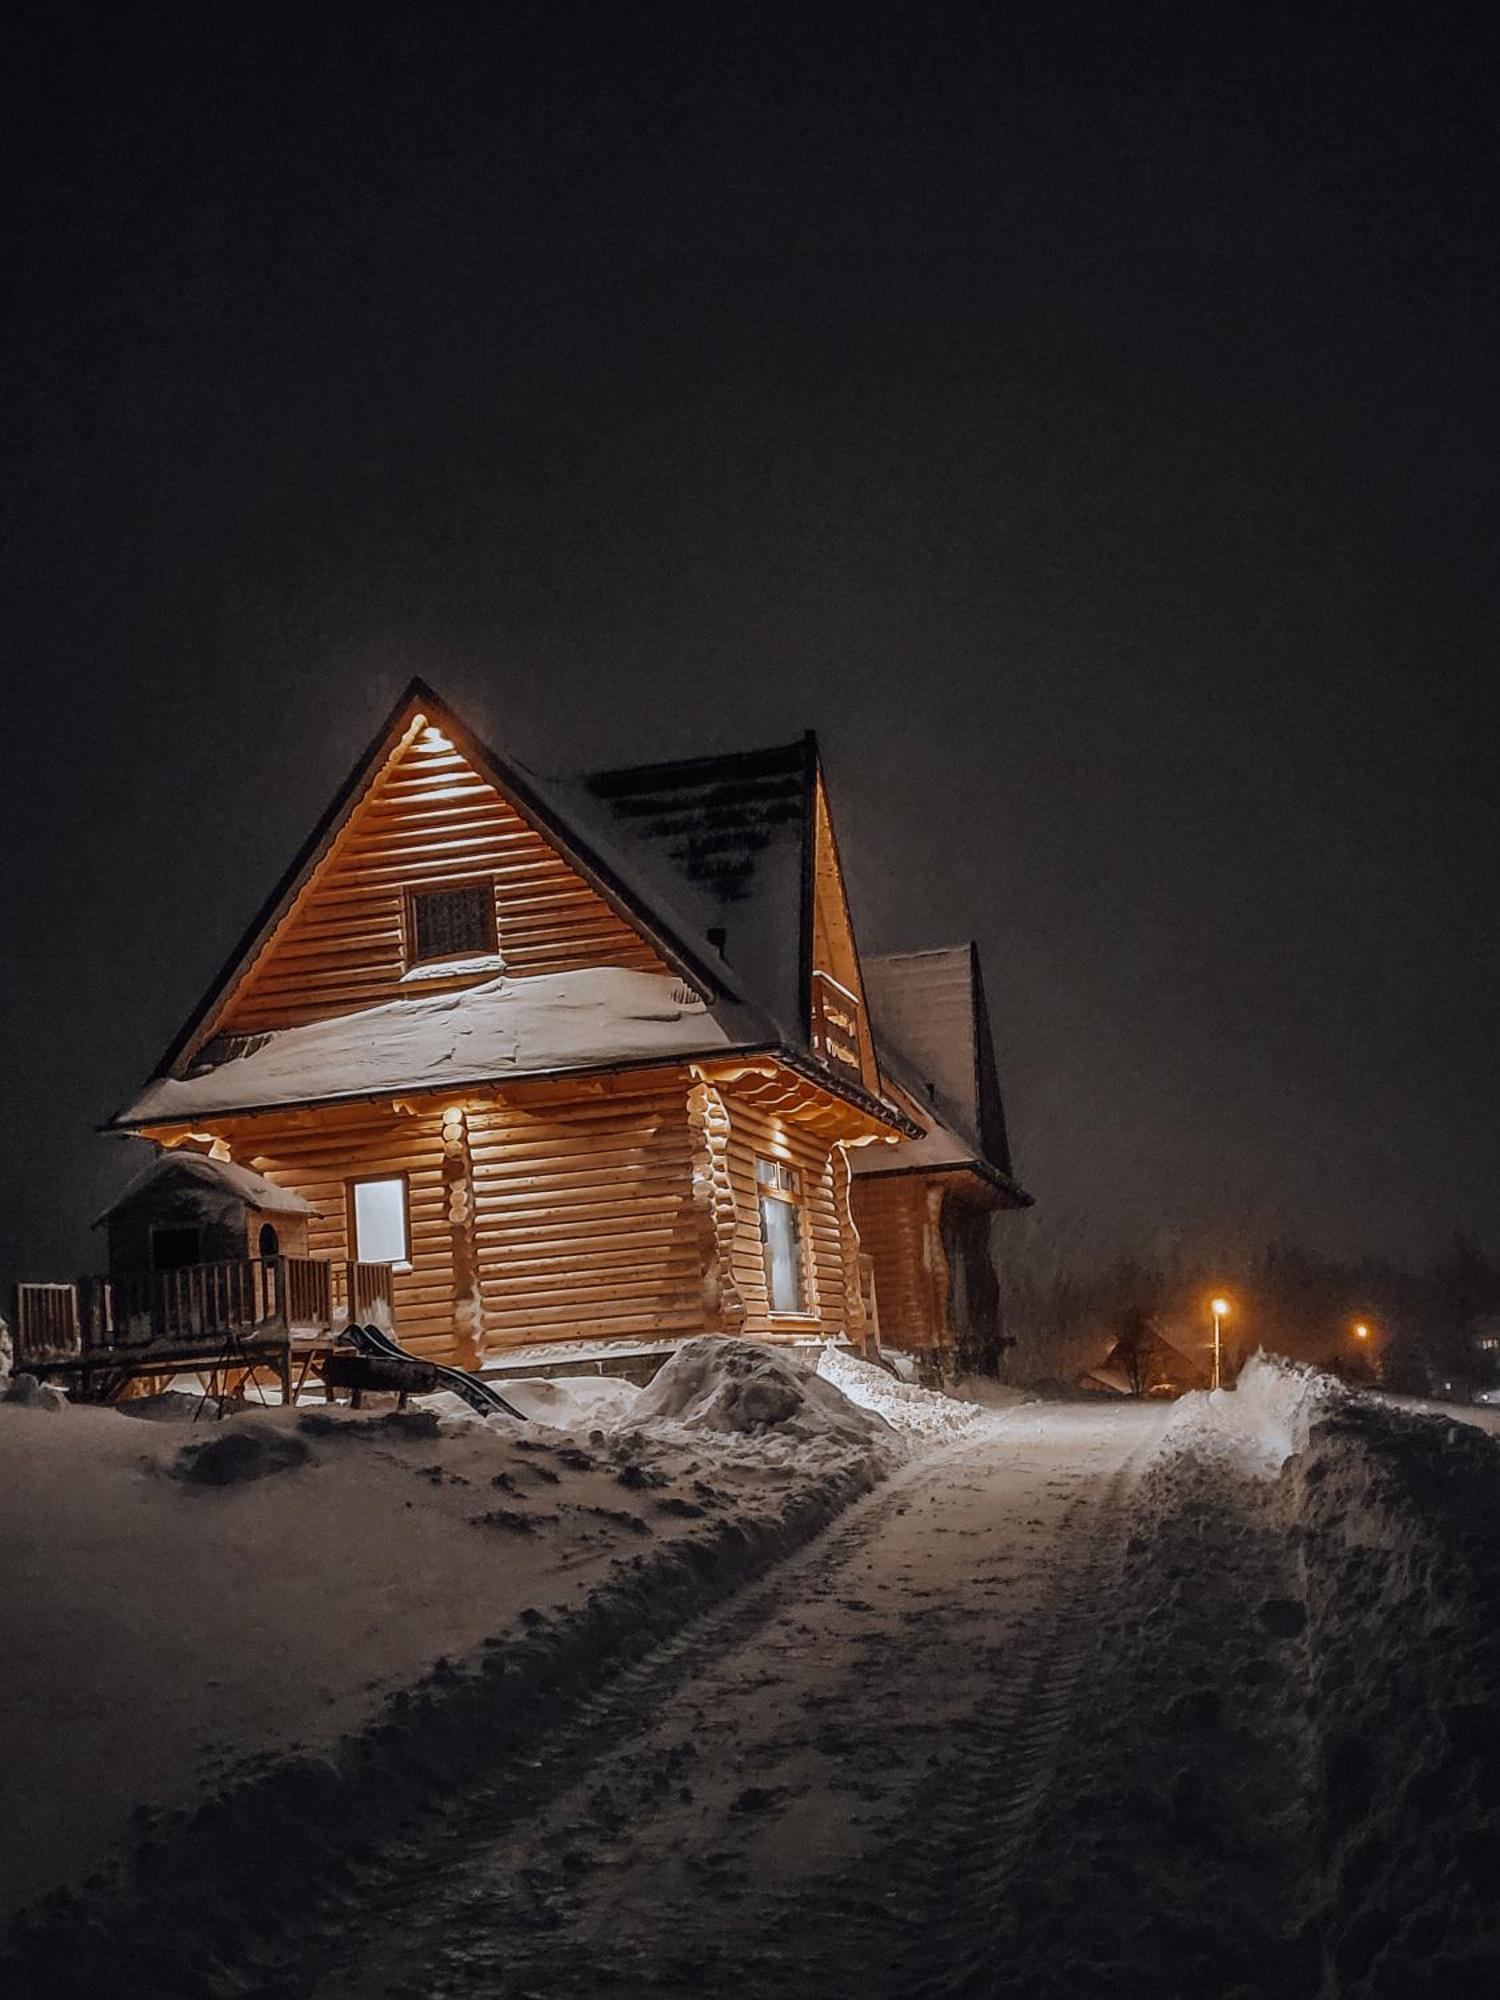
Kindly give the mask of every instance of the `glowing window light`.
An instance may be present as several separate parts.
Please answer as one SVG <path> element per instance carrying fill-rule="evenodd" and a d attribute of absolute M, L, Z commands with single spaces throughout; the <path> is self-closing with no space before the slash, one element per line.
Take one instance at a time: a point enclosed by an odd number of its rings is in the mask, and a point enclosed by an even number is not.
<path fill-rule="evenodd" d="M 363 1263 L 405 1264 L 409 1261 L 405 1180 L 400 1176 L 352 1183 L 351 1201 L 356 1260 Z"/>

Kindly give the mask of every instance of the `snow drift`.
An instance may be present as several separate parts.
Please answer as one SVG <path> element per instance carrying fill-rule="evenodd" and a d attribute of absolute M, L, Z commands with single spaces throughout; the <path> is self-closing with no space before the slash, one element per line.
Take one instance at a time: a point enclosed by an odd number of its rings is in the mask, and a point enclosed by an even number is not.
<path fill-rule="evenodd" d="M 986 1418 L 987 1412 L 975 1403 L 942 1394 L 899 1380 L 848 1351 L 829 1344 L 823 1347 L 818 1362 L 817 1375 L 840 1390 L 851 1402 L 883 1419 L 892 1429 L 912 1439 L 931 1444 L 957 1439 Z"/>
<path fill-rule="evenodd" d="M 633 1425 L 672 1424 L 690 1431 L 710 1431 L 745 1437 L 773 1437 L 803 1445 L 829 1445 L 857 1452 L 895 1452 L 899 1445 L 893 1428 L 876 1410 L 861 1408 L 792 1351 L 719 1336 L 702 1336 L 684 1342 L 632 1405 L 630 1419 Z"/>
<path fill-rule="evenodd" d="M 1500 1952 L 1500 1564 L 1500 1440 L 1448 1413 L 1416 1413 L 1287 1361 L 1256 1356 L 1234 1390 L 1184 1397 L 1140 1485 L 1126 1577 L 1138 1605 L 1143 1706 L 1153 1684 L 1194 1676 L 1202 1685 L 1131 1779 L 1139 1808 L 1161 1798 L 1161 1853 L 1186 1828 L 1198 1871 L 1262 1847 L 1258 1824 L 1278 1826 L 1262 1867 L 1296 1867 L 1279 1900 L 1304 1906 L 1297 1939 L 1252 1938 L 1257 1912 L 1230 1868 L 1213 1892 L 1225 1920 L 1213 1946 L 1227 1984 L 1242 1964 L 1281 1962 L 1291 1988 L 1365 2000 L 1489 1992 Z M 1306 1798 L 1256 1789 L 1256 1772 L 1273 1750 L 1284 1773 L 1305 1773 Z M 1146 1854 L 1153 1836 L 1138 1819 L 1134 1838 Z"/>

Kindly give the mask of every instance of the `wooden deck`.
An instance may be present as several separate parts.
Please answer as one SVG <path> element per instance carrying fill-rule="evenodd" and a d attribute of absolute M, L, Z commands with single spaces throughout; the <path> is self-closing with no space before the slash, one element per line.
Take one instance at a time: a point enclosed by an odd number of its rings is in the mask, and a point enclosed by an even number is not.
<path fill-rule="evenodd" d="M 388 1265 L 338 1264 L 325 1258 L 278 1256 L 189 1265 L 125 1280 L 86 1279 L 74 1284 L 17 1286 L 15 1367 L 67 1382 L 83 1400 L 114 1401 L 136 1384 L 168 1381 L 183 1372 L 201 1377 L 207 1394 L 229 1395 L 264 1372 L 274 1375 L 287 1402 L 322 1365 L 347 1319 L 391 1310 L 392 1274 Z"/>

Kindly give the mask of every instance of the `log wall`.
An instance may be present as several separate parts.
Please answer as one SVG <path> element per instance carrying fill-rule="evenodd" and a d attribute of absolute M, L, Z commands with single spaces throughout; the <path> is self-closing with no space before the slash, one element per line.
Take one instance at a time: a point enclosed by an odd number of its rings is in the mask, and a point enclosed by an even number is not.
<path fill-rule="evenodd" d="M 440 1098 L 339 1106 L 221 1121 L 235 1158 L 303 1195 L 319 1211 L 307 1228 L 310 1254 L 342 1261 L 352 1258 L 346 1188 L 350 1179 L 401 1174 L 407 1179 L 411 1270 L 395 1272 L 397 1331 L 418 1354 L 469 1364 L 539 1341 L 682 1337 L 706 1331 L 766 1335 L 805 1333 L 863 1337 L 857 1244 L 847 1217 L 846 1164 L 829 1134 L 681 1070 L 579 1084 L 522 1084 L 445 1103 Z M 801 1175 L 810 1313 L 795 1318 L 771 1315 L 760 1235 L 756 1155 L 789 1162 Z"/>
<path fill-rule="evenodd" d="M 395 1272 L 395 1314 L 399 1334 L 418 1354 L 465 1363 L 474 1359 L 473 1344 L 454 1331 L 463 1318 L 455 1286 L 454 1230 L 450 1175 L 446 1174 L 444 1104 L 426 1099 L 409 1111 L 395 1111 L 389 1103 L 322 1107 L 314 1111 L 240 1120 L 224 1127 L 235 1158 L 303 1196 L 319 1211 L 307 1228 L 310 1254 L 346 1262 L 355 1255 L 348 1224 L 347 1184 L 350 1179 L 402 1174 L 407 1177 L 411 1270 Z"/>
<path fill-rule="evenodd" d="M 863 1311 L 856 1292 L 852 1306 L 846 1289 L 847 1231 L 841 1228 L 833 1142 L 815 1130 L 739 1096 L 730 1085 L 721 1094 L 728 1121 L 726 1165 L 733 1193 L 736 1225 L 726 1252 L 735 1290 L 743 1305 L 742 1331 L 748 1336 L 810 1332 L 831 1336 L 847 1332 L 857 1338 L 863 1326 Z M 759 1193 L 754 1171 L 757 1155 L 789 1163 L 799 1171 L 802 1186 L 804 1247 L 807 1256 L 809 1313 L 804 1319 L 771 1314 L 759 1222 Z"/>
<path fill-rule="evenodd" d="M 687 1078 L 680 1074 L 649 1087 L 618 1084 L 547 1097 L 508 1092 L 505 1102 L 471 1112 L 469 1126 L 475 1193 L 475 1247 L 480 1277 L 485 1352 L 534 1341 L 687 1335 L 704 1331 L 708 1318 L 700 1221 L 695 1202 Z"/>
<path fill-rule="evenodd" d="M 608 966 L 667 971 L 657 952 L 436 731 L 429 729 L 399 751 L 375 782 L 245 976 L 215 1025 L 218 1033 L 254 1033 L 346 1013 L 465 981 L 401 982 L 408 969 L 405 892 L 409 886 L 439 887 L 490 874 L 494 879 L 499 953 L 508 972 L 520 976 Z"/>
<path fill-rule="evenodd" d="M 857 1176 L 853 1184 L 852 1207 L 862 1249 L 873 1261 L 882 1344 L 899 1349 L 928 1350 L 952 1344 L 948 1307 L 949 1278 L 937 1217 L 943 1193 L 922 1175 Z"/>

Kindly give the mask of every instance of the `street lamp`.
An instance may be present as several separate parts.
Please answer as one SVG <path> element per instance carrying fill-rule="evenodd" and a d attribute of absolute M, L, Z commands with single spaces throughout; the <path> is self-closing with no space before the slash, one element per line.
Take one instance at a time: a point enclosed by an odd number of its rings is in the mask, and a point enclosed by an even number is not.
<path fill-rule="evenodd" d="M 1368 1324 L 1363 1322 L 1355 1322 L 1351 1329 L 1354 1337 L 1358 1340 L 1365 1341 L 1369 1339 L 1370 1333 L 1370 1328 Z"/>
<path fill-rule="evenodd" d="M 1213 1372 L 1212 1387 L 1217 1391 L 1221 1385 L 1222 1321 L 1230 1310 L 1229 1301 L 1221 1296 L 1215 1296 L 1209 1304 L 1213 1320 Z"/>

